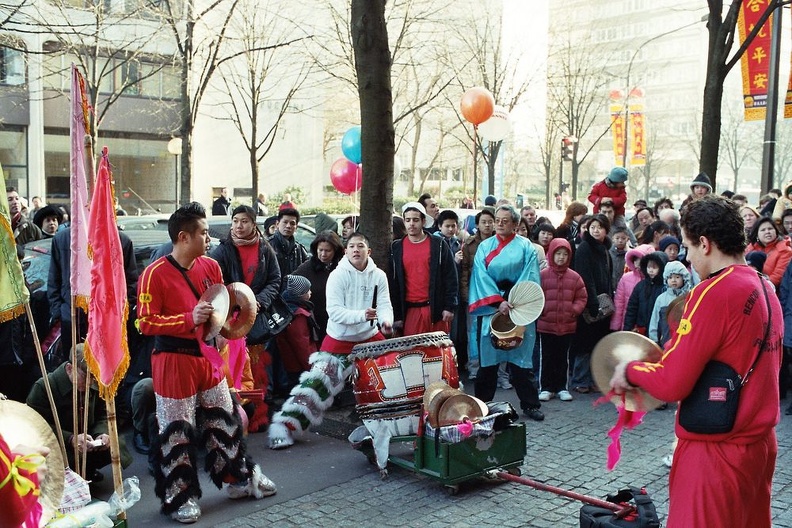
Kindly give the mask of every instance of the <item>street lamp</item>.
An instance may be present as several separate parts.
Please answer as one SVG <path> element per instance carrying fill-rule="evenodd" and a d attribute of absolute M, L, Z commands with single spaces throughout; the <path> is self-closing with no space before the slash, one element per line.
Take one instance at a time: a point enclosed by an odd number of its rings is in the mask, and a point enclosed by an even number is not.
<path fill-rule="evenodd" d="M 179 156 L 182 151 L 182 138 L 178 137 L 174 137 L 167 143 L 167 149 L 170 154 L 174 155 L 174 173 L 175 195 L 175 206 L 174 210 L 178 209 L 179 205 L 179 176 L 178 165 Z"/>

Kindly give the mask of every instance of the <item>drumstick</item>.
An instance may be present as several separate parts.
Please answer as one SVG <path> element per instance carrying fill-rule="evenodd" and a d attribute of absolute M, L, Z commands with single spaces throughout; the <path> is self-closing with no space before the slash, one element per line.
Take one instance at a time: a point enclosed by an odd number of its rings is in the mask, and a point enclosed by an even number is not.
<path fill-rule="evenodd" d="M 377 303 L 378 285 L 375 285 L 373 295 L 372 305 L 372 309 L 376 309 L 377 305 Z M 374 325 L 374 319 L 370 320 L 370 326 L 373 327 Z"/>

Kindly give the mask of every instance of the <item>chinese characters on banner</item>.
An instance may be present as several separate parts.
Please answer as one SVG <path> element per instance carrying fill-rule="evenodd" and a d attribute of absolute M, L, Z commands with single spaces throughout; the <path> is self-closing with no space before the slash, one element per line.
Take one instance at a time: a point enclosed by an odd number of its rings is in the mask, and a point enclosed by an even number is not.
<path fill-rule="evenodd" d="M 644 166 L 646 161 L 645 128 L 645 117 L 642 103 L 629 103 L 626 123 L 625 118 L 624 105 L 618 101 L 624 95 L 618 91 L 614 91 L 611 95 L 610 111 L 612 122 L 611 128 L 613 137 L 613 147 L 615 166 L 624 166 L 626 141 L 629 137 L 629 162 L 631 166 Z M 642 91 L 636 89 L 631 92 L 631 97 L 638 97 L 642 96 Z"/>
<path fill-rule="evenodd" d="M 764 120 L 767 102 L 767 91 L 769 68 L 773 17 L 771 16 L 762 27 L 741 58 L 745 120 Z M 744 42 L 748 34 L 752 31 L 767 8 L 767 0 L 746 0 L 741 6 L 738 21 L 740 40 Z"/>

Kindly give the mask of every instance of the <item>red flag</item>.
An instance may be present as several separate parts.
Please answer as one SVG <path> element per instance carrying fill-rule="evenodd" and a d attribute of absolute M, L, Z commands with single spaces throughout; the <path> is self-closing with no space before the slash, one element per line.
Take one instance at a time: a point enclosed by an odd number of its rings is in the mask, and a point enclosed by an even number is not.
<path fill-rule="evenodd" d="M 108 149 L 104 146 L 90 208 L 89 255 L 92 259 L 88 333 L 85 345 L 85 357 L 91 372 L 97 380 L 101 397 L 107 400 L 114 397 L 118 387 L 129 366 L 129 355 L 126 331 L 128 312 L 127 290 L 122 249 L 116 222 L 113 192 L 108 157 Z"/>

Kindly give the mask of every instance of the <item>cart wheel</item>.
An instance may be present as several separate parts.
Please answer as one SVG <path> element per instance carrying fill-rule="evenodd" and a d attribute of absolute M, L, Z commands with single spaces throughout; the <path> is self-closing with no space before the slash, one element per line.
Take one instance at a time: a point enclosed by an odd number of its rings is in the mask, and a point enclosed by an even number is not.
<path fill-rule="evenodd" d="M 455 496 L 458 494 L 459 490 L 459 485 L 448 485 L 447 487 L 446 485 L 446 490 L 449 496 Z"/>
<path fill-rule="evenodd" d="M 507 469 L 507 473 L 514 476 L 519 477 L 522 475 L 522 470 L 518 467 L 514 467 L 516 468 L 511 468 Z"/>

